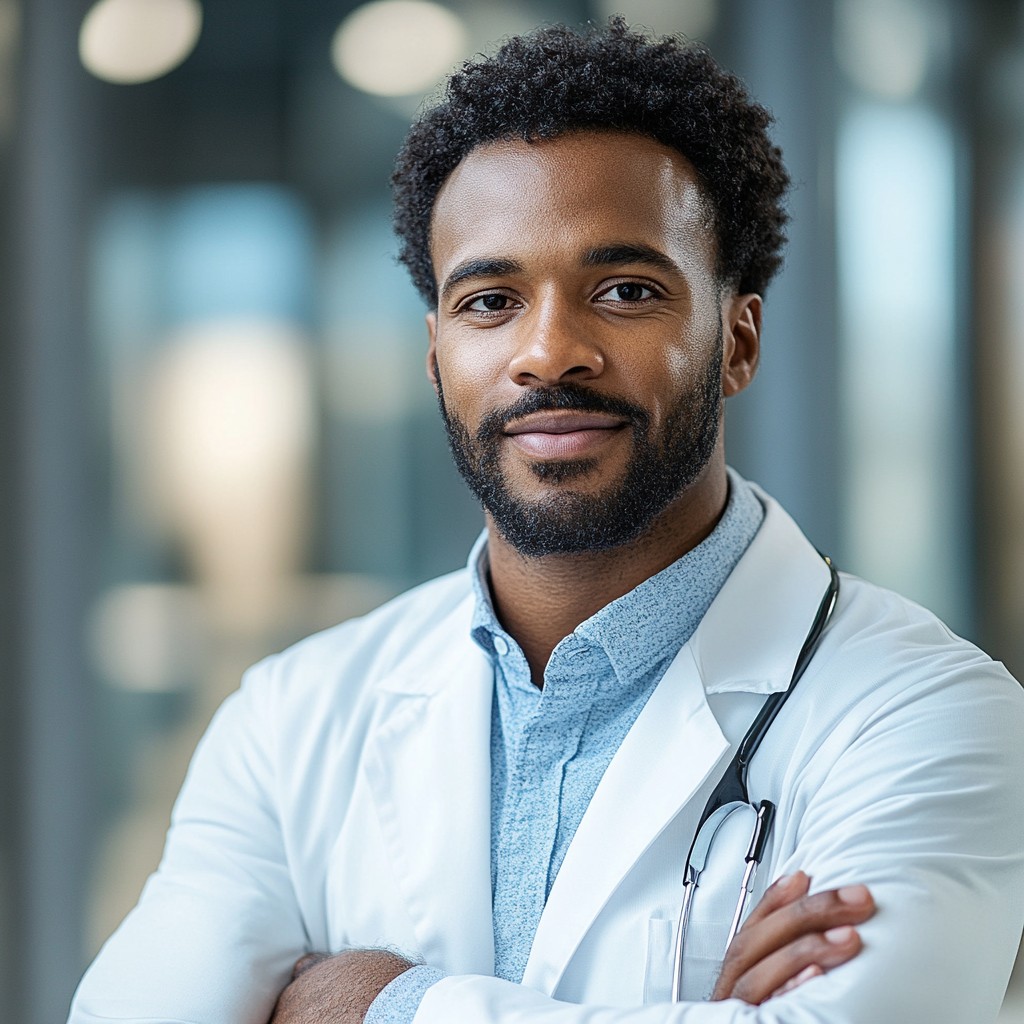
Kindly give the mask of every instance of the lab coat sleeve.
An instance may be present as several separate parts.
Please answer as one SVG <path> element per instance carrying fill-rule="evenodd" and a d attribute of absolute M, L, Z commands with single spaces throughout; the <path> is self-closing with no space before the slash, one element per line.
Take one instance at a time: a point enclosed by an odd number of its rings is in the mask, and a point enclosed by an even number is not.
<path fill-rule="evenodd" d="M 150 1024 L 266 1024 L 278 995 L 287 983 L 294 962 L 307 949 L 307 939 L 290 878 L 275 805 L 272 743 L 272 711 L 266 686 L 255 685 L 268 669 L 266 663 L 251 671 L 242 688 L 220 708 L 196 752 L 174 810 L 162 861 L 147 883 L 138 904 L 103 949 L 81 982 L 71 1009 L 69 1024 L 128 1021 Z"/>
<path fill-rule="evenodd" d="M 854 961 L 756 1008 L 735 1000 L 619 1008 L 564 1003 L 505 981 L 463 975 L 442 979 L 426 991 L 414 1024 L 440 1024 L 458 1020 L 511 1024 L 764 1024 L 988 1024 L 995 1020 L 1024 922 L 1024 777 L 1021 739 L 1024 735 L 1024 699 L 1015 684 L 996 667 L 982 668 L 977 687 L 930 681 L 922 699 L 896 698 L 862 722 L 856 735 L 830 763 L 825 778 L 798 764 L 791 780 L 799 810 L 792 852 L 776 869 L 780 875 L 801 867 L 811 875 L 815 890 L 861 881 L 870 885 L 879 911 L 860 930 L 866 947 Z"/>

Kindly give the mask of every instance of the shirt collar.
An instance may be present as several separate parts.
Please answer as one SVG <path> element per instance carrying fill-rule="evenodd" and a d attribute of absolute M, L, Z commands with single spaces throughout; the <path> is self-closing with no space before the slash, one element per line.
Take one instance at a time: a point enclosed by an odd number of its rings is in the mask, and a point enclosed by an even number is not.
<path fill-rule="evenodd" d="M 725 511 L 710 536 L 671 565 L 605 607 L 577 627 L 573 635 L 603 649 L 619 680 L 625 684 L 647 673 L 658 663 L 667 662 L 686 643 L 758 530 L 764 517 L 763 506 L 744 479 L 729 469 L 729 496 Z M 470 634 L 487 654 L 500 656 L 515 648 L 515 642 L 503 629 L 495 616 L 488 579 L 487 535 L 485 530 L 473 546 L 467 564 L 476 602 Z"/>

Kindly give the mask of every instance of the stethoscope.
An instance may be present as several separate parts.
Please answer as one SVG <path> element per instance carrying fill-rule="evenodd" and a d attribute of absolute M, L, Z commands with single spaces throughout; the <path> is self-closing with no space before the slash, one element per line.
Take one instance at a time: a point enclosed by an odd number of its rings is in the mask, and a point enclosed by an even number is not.
<path fill-rule="evenodd" d="M 738 899 L 725 946 L 727 952 L 739 928 L 753 887 L 755 874 L 761 862 L 774 820 L 776 807 L 770 800 L 763 800 L 756 806 L 751 803 L 747 786 L 749 765 L 771 725 L 798 683 L 818 648 L 822 635 L 834 609 L 839 591 L 839 576 L 830 559 L 822 555 L 830 573 L 830 581 L 800 653 L 788 688 L 770 695 L 739 744 L 736 753 L 710 796 L 699 819 L 697 830 L 686 859 L 683 874 L 683 899 L 676 931 L 673 965 L 672 1002 L 681 1000 L 684 948 L 694 895 L 707 862 L 708 854 L 716 834 L 728 817 L 740 808 L 754 808 L 756 817 L 745 859 L 745 867 Z"/>

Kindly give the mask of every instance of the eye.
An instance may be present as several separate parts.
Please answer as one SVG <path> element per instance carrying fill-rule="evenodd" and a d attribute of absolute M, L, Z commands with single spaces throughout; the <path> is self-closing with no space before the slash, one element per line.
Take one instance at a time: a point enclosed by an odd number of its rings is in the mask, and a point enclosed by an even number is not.
<path fill-rule="evenodd" d="M 462 308 L 465 310 L 475 312 L 501 312 L 510 309 L 512 305 L 512 300 L 509 296 L 499 293 L 489 293 L 477 297 Z"/>
<path fill-rule="evenodd" d="M 631 304 L 647 301 L 658 296 L 654 288 L 634 281 L 625 281 L 615 285 L 598 294 L 595 298 L 600 302 L 616 302 Z"/>

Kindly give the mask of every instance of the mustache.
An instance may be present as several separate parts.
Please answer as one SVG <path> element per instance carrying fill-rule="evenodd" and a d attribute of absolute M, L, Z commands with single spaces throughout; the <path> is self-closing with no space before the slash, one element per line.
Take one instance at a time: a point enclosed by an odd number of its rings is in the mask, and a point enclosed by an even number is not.
<path fill-rule="evenodd" d="M 505 408 L 494 410 L 484 416 L 476 432 L 476 440 L 487 441 L 501 436 L 512 421 L 537 412 L 569 410 L 584 413 L 602 413 L 621 417 L 627 420 L 642 433 L 646 432 L 649 422 L 649 416 L 643 408 L 623 399 L 597 392 L 575 383 L 568 383 L 528 391 L 518 400 Z"/>

